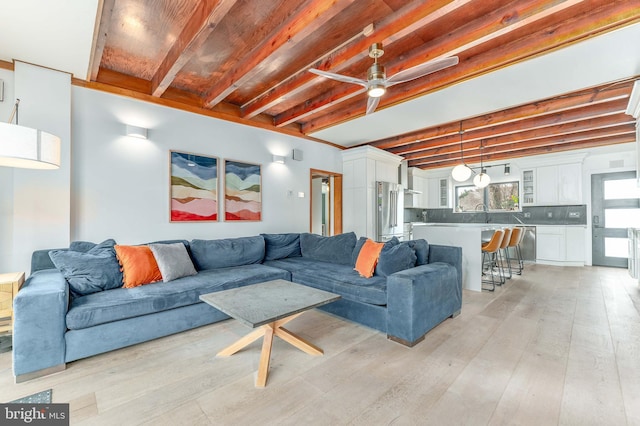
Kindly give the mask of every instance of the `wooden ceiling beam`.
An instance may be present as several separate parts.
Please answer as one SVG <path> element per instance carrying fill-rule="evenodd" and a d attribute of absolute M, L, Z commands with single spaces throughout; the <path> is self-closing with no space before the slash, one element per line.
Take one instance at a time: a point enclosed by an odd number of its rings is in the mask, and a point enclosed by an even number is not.
<path fill-rule="evenodd" d="M 566 146 L 570 146 L 587 141 L 598 141 L 601 145 L 609 139 L 625 138 L 634 135 L 636 127 L 632 124 L 623 124 L 623 125 L 566 135 L 558 135 L 532 140 L 504 144 L 500 145 L 490 146 L 485 145 L 481 151 L 478 147 L 464 156 L 465 163 L 472 165 L 480 164 L 481 157 L 485 163 L 496 160 L 496 156 L 505 155 L 516 156 L 516 152 L 541 148 L 546 148 L 546 152 L 554 152 L 559 145 Z M 460 157 L 458 153 L 448 155 L 434 156 L 409 160 L 408 165 L 418 167 L 431 167 L 436 164 L 440 167 L 455 165 L 460 162 Z"/>
<path fill-rule="evenodd" d="M 627 103 L 627 99 L 618 99 L 616 100 L 564 111 L 554 114 L 544 115 L 497 125 L 464 132 L 463 137 L 463 142 L 478 141 L 482 139 L 518 133 L 529 130 L 537 129 L 584 120 L 624 113 Z M 405 155 L 412 152 L 421 151 L 436 146 L 460 144 L 460 135 L 450 135 L 444 137 L 388 149 L 388 151 L 398 155 Z"/>
<path fill-rule="evenodd" d="M 583 107 L 588 104 L 596 104 L 617 99 L 628 99 L 633 85 L 633 80 L 615 84 L 608 84 L 535 102 L 528 104 L 462 120 L 462 129 L 466 132 L 518 120 L 565 111 L 570 109 Z M 367 144 L 382 149 L 387 149 L 422 141 L 434 139 L 449 135 L 458 135 L 460 126 L 460 120 L 388 138 L 378 140 Z"/>
<path fill-rule="evenodd" d="M 470 153 L 479 148 L 481 140 L 485 146 L 495 146 L 533 140 L 546 138 L 554 136 L 566 135 L 603 129 L 607 129 L 623 125 L 634 125 L 634 118 L 623 113 L 613 115 L 561 124 L 549 127 L 534 129 L 505 135 L 486 138 L 462 143 L 462 149 L 465 156 Z M 410 153 L 403 155 L 405 159 L 409 160 L 447 154 L 460 155 L 460 144 L 444 145 L 437 144 L 432 148 Z"/>
<path fill-rule="evenodd" d="M 163 59 L 151 80 L 152 92 L 153 96 L 160 97 L 172 83 L 178 73 L 198 51 L 225 16 L 238 0 L 201 0 L 178 37 L 172 45 Z"/>
<path fill-rule="evenodd" d="M 622 135 L 607 138 L 602 140 L 598 139 L 594 140 L 590 140 L 568 144 L 561 144 L 553 146 L 545 146 L 526 149 L 504 153 L 496 154 L 486 158 L 486 162 L 492 162 L 510 160 L 517 158 L 576 150 L 581 149 L 594 148 L 612 145 L 634 142 L 635 135 Z M 417 167 L 424 170 L 445 168 L 457 165 L 460 162 L 454 160 L 440 163 L 432 163 L 428 165 L 421 165 L 409 162 L 409 167 Z"/>
<path fill-rule="evenodd" d="M 451 33 L 443 35 L 421 46 L 405 56 L 385 64 L 389 76 L 400 71 L 430 60 L 434 60 L 455 55 L 519 29 L 526 25 L 541 19 L 547 18 L 551 15 L 586 0 L 570 0 L 559 3 L 553 0 L 526 0 L 528 1 L 513 2 L 470 22 Z M 290 110 L 277 117 L 276 125 L 288 123 L 292 121 L 298 121 L 328 108 L 327 104 L 333 104 L 349 99 L 354 89 L 345 87 L 350 85 L 344 84 L 333 89 L 328 93 Z M 359 112 L 364 112 L 365 101 Z M 406 96 L 407 91 L 397 90 L 401 92 Z"/>
<path fill-rule="evenodd" d="M 89 81 L 95 81 L 98 74 L 107 38 L 113 12 L 115 0 L 100 0 L 98 6 L 100 13 L 97 14 L 100 21 L 94 34 L 93 41 L 93 47 L 89 64 L 88 77 Z"/>
<path fill-rule="evenodd" d="M 387 16 L 378 22 L 373 23 L 373 29 L 371 33 L 365 28 L 361 33 L 365 38 L 352 38 L 353 42 L 349 42 L 335 50 L 323 53 L 317 60 L 289 78 L 285 82 L 253 99 L 242 106 L 245 116 L 250 117 L 275 105 L 283 98 L 294 96 L 316 84 L 321 79 L 316 75 L 308 72 L 309 67 L 337 73 L 368 57 L 368 48 L 374 42 L 380 42 L 384 45 L 388 45 L 430 24 L 472 1 L 473 0 L 439 0 L 426 2 L 420 1 L 414 1 L 404 6 L 396 12 Z"/>
<path fill-rule="evenodd" d="M 467 58 L 462 58 L 458 65 L 438 72 L 422 79 L 417 79 L 403 84 L 402 91 L 391 90 L 382 98 L 380 107 L 389 106 L 405 101 L 490 72 L 572 44 L 597 35 L 640 21 L 640 9 L 624 1 L 615 1 L 595 0 L 586 5 L 592 6 L 568 20 L 560 22 L 553 21 L 547 26 L 511 42 L 507 42 L 482 53 L 477 53 Z M 351 104 L 346 104 L 343 108 L 332 110 L 302 124 L 303 133 L 308 134 L 364 114 L 364 108 Z M 408 98 L 407 93 L 413 94 Z"/>
<path fill-rule="evenodd" d="M 241 58 L 229 71 L 225 73 L 207 93 L 204 100 L 205 105 L 210 108 L 221 102 L 238 87 L 255 76 L 259 71 L 259 64 L 273 55 L 280 55 L 294 48 L 297 41 L 304 39 L 345 9 L 356 0 L 335 0 L 331 2 L 324 0 L 310 0 L 301 3 L 299 7 L 289 15 L 288 19 L 272 31 L 270 35 L 255 45 L 253 49 Z"/>
<path fill-rule="evenodd" d="M 501 143 L 490 144 L 484 142 L 482 151 L 479 144 L 471 149 L 465 151 L 464 160 L 468 163 L 480 163 L 481 151 L 484 158 L 489 154 L 506 153 L 539 146 L 554 145 L 560 143 L 572 143 L 578 141 L 618 136 L 624 134 L 630 134 L 634 132 L 634 123 L 625 123 L 619 125 L 603 128 L 564 134 L 550 134 L 548 137 L 529 139 L 524 138 L 516 141 L 505 141 Z M 408 161 L 419 161 L 423 164 L 446 161 L 460 161 L 460 151 L 435 155 L 427 154 L 413 158 Z"/>

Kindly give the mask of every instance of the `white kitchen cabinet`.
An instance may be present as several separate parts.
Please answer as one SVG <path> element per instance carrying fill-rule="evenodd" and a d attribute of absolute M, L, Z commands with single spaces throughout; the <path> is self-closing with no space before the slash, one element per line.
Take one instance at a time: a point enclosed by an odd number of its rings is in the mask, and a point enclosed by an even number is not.
<path fill-rule="evenodd" d="M 582 204 L 582 169 L 581 164 L 567 164 L 558 166 L 558 204 Z"/>
<path fill-rule="evenodd" d="M 522 205 L 526 206 L 535 205 L 545 206 L 546 205 L 561 205 L 582 204 L 582 167 L 580 163 L 572 163 L 557 165 L 541 166 L 534 169 L 523 170 L 522 179 Z"/>
<path fill-rule="evenodd" d="M 375 198 L 374 186 L 376 181 L 398 182 L 398 169 L 402 157 L 387 152 L 370 146 L 363 146 L 342 151 L 343 169 L 343 232 L 353 231 L 357 235 L 371 238 L 375 236 L 374 224 L 375 218 L 374 214 Z"/>
<path fill-rule="evenodd" d="M 536 261 L 539 263 L 566 266 L 584 266 L 584 243 L 585 227 L 559 226 L 536 226 Z"/>
<path fill-rule="evenodd" d="M 535 203 L 537 205 L 554 205 L 558 204 L 558 166 L 552 165 L 554 166 L 548 166 L 538 167 L 536 171 L 536 193 L 537 199 Z"/>
<path fill-rule="evenodd" d="M 544 261 L 563 262 L 565 259 L 565 227 L 545 226 L 536 226 L 536 257 L 538 262 Z"/>
<path fill-rule="evenodd" d="M 528 170 L 523 170 L 522 175 L 522 189 L 521 191 L 522 197 L 519 203 L 523 206 L 529 206 L 534 205 L 536 201 L 535 190 L 535 169 L 530 169 Z"/>

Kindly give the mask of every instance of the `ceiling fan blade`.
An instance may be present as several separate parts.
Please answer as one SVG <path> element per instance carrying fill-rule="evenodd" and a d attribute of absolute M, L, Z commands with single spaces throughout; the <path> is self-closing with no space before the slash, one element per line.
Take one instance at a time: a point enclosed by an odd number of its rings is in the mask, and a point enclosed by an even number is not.
<path fill-rule="evenodd" d="M 324 77 L 343 82 L 361 85 L 366 88 L 367 86 L 367 81 L 353 77 L 343 75 L 329 72 L 312 68 L 308 71 L 313 73 Z"/>
<path fill-rule="evenodd" d="M 367 115 L 373 113 L 377 107 L 379 103 L 380 99 L 380 97 L 368 97 L 367 107 L 366 112 Z"/>
<path fill-rule="evenodd" d="M 454 65 L 458 64 L 459 60 L 457 56 L 449 57 L 423 63 L 406 70 L 401 71 L 387 79 L 387 86 L 389 87 L 398 84 L 410 81 L 412 80 L 443 69 Z"/>

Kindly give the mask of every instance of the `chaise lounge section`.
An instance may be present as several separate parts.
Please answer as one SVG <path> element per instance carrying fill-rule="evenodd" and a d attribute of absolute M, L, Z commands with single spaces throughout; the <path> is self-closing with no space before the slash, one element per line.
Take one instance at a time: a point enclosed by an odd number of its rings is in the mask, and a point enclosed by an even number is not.
<path fill-rule="evenodd" d="M 76 283 L 78 275 L 94 274 L 104 278 L 105 272 L 87 270 L 96 259 L 102 264 L 110 259 L 120 271 L 112 240 L 99 244 L 75 243 L 68 249 L 35 251 L 32 257 L 32 273 L 14 300 L 13 370 L 17 383 L 62 370 L 68 362 L 224 320 L 229 317 L 199 300 L 199 295 L 276 279 L 284 279 L 341 294 L 342 298 L 321 308 L 331 313 L 386 333 L 390 339 L 411 346 L 422 340 L 428 331 L 447 318 L 457 315 L 461 307 L 461 248 L 421 244 L 418 257 L 408 243 L 390 242 L 387 252 L 394 247 L 407 246 L 393 251 L 411 255 L 415 266 L 385 274 L 382 270 L 372 278 L 363 278 L 352 268 L 363 238 L 357 241 L 353 232 L 332 237 L 322 237 L 311 234 L 264 234 L 257 236 L 213 240 L 169 241 L 154 243 L 187 248 L 189 262 L 196 267 L 192 273 L 169 281 L 123 288 L 119 282 L 110 288 L 79 295 Z M 73 268 L 63 266 L 60 257 L 70 260 Z"/>

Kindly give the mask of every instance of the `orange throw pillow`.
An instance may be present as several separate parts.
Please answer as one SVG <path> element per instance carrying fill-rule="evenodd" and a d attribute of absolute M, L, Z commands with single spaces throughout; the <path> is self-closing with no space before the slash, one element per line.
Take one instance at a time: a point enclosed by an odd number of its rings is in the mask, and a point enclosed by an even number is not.
<path fill-rule="evenodd" d="M 373 276 L 380 253 L 385 243 L 377 243 L 369 239 L 367 239 L 361 249 L 356 262 L 355 269 L 362 277 L 369 278 Z"/>
<path fill-rule="evenodd" d="M 154 256 L 152 252 L 148 246 L 132 246 L 116 245 L 114 246 L 123 274 L 124 288 L 131 288 L 163 280 L 162 276 Z"/>

